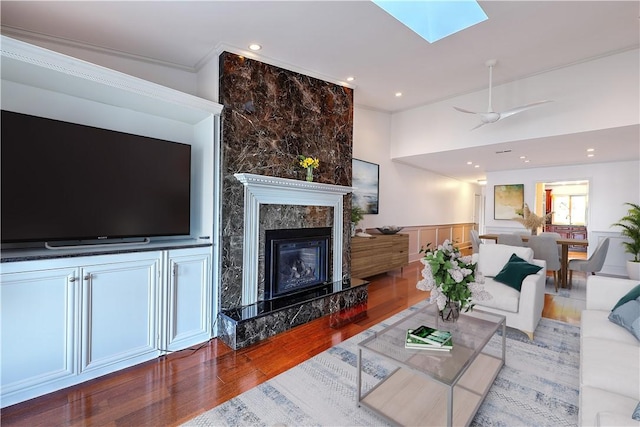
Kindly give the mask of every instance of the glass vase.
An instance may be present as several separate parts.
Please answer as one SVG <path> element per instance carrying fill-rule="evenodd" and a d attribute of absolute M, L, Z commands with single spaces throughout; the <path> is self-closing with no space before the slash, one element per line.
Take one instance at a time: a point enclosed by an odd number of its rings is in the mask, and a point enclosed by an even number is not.
<path fill-rule="evenodd" d="M 306 179 L 308 182 L 312 182 L 313 180 L 313 168 L 311 167 L 307 167 Z"/>
<path fill-rule="evenodd" d="M 440 310 L 440 316 L 443 322 L 455 322 L 458 320 L 460 313 L 460 301 L 452 301 L 448 300 L 442 310 Z"/>

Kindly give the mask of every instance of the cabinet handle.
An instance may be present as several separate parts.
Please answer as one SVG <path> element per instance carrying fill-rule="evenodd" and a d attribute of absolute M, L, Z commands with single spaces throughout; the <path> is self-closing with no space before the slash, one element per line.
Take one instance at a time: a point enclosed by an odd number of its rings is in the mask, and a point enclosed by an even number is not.
<path fill-rule="evenodd" d="M 176 277 L 178 273 L 178 265 L 176 264 L 174 264 L 172 269 L 172 273 L 174 277 Z"/>
<path fill-rule="evenodd" d="M 91 274 L 87 274 L 86 276 L 85 274 L 84 280 L 87 281 L 91 280 L 92 276 Z"/>
<path fill-rule="evenodd" d="M 78 279 L 74 276 L 73 276 L 69 278 L 69 282 L 73 283 L 74 282 Z"/>

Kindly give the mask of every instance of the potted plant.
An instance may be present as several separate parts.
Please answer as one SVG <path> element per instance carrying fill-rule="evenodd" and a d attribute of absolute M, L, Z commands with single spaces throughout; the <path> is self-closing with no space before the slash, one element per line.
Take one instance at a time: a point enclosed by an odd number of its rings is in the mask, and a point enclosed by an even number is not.
<path fill-rule="evenodd" d="M 622 243 L 626 252 L 632 255 L 633 259 L 627 261 L 627 271 L 630 279 L 636 280 L 640 279 L 640 205 L 632 203 L 625 203 L 629 208 L 626 215 L 621 218 L 618 222 L 612 225 L 622 227 L 621 235 L 627 238 L 631 241 L 626 241 Z"/>
<path fill-rule="evenodd" d="M 351 210 L 351 237 L 355 236 L 356 232 L 356 227 L 359 222 L 364 218 L 364 211 L 360 206 L 356 205 L 352 205 Z"/>

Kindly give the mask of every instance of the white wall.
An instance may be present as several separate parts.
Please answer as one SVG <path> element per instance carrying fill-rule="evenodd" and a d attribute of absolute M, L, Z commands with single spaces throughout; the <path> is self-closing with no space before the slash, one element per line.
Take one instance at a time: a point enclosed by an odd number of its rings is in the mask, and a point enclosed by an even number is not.
<path fill-rule="evenodd" d="M 366 215 L 358 227 L 363 228 L 379 227 L 385 225 L 411 226 L 437 224 L 473 222 L 473 212 L 474 194 L 482 192 L 478 186 L 439 175 L 418 168 L 391 161 L 390 154 L 392 141 L 391 130 L 391 115 L 387 113 L 356 107 L 354 113 L 353 157 L 380 165 L 380 189 L 379 214 Z"/>
<path fill-rule="evenodd" d="M 535 184 L 539 182 L 546 182 L 576 180 L 589 180 L 588 232 L 597 231 L 611 232 L 617 229 L 609 227 L 626 213 L 627 208 L 623 204 L 627 202 L 640 203 L 640 162 L 636 161 L 629 162 L 599 163 L 586 165 L 555 167 L 493 172 L 487 173 L 485 223 L 488 230 L 497 228 L 514 227 L 523 228 L 517 221 L 494 220 L 494 197 L 493 190 L 495 185 L 512 184 L 524 184 L 524 195 L 525 201 L 532 209 L 535 204 Z"/>
<path fill-rule="evenodd" d="M 628 207 L 624 206 L 624 202 L 640 203 L 640 161 L 630 161 L 628 162 L 601 163 L 582 165 L 493 172 L 487 174 L 485 221 L 487 233 L 512 232 L 516 230 L 522 231 L 523 227 L 516 221 L 494 219 L 494 186 L 504 184 L 524 184 L 524 200 L 531 207 L 535 206 L 535 184 L 541 182 L 580 180 L 589 180 L 587 227 L 589 244 L 588 253 L 592 253 L 600 239 L 607 237 L 611 239 L 608 255 L 602 272 L 607 274 L 626 275 L 625 260 L 631 257 L 623 251 L 619 228 L 610 226 L 626 214 Z"/>

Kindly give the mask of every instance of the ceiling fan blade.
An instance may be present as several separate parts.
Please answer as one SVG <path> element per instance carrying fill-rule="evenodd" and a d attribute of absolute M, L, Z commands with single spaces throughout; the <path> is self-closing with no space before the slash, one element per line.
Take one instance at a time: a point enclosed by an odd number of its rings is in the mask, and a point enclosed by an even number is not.
<path fill-rule="evenodd" d="M 480 114 L 477 112 L 475 112 L 464 109 L 457 107 L 454 106 L 453 108 L 458 111 L 460 112 L 472 114 Z"/>
<path fill-rule="evenodd" d="M 471 131 L 483 126 L 487 123 L 484 122 L 480 122 L 479 124 L 469 130 Z"/>
<path fill-rule="evenodd" d="M 504 112 L 500 113 L 500 117 L 499 120 L 506 118 L 524 111 L 535 107 L 546 103 L 553 102 L 552 100 L 542 100 L 544 101 L 540 101 L 528 104 L 508 110 Z"/>

